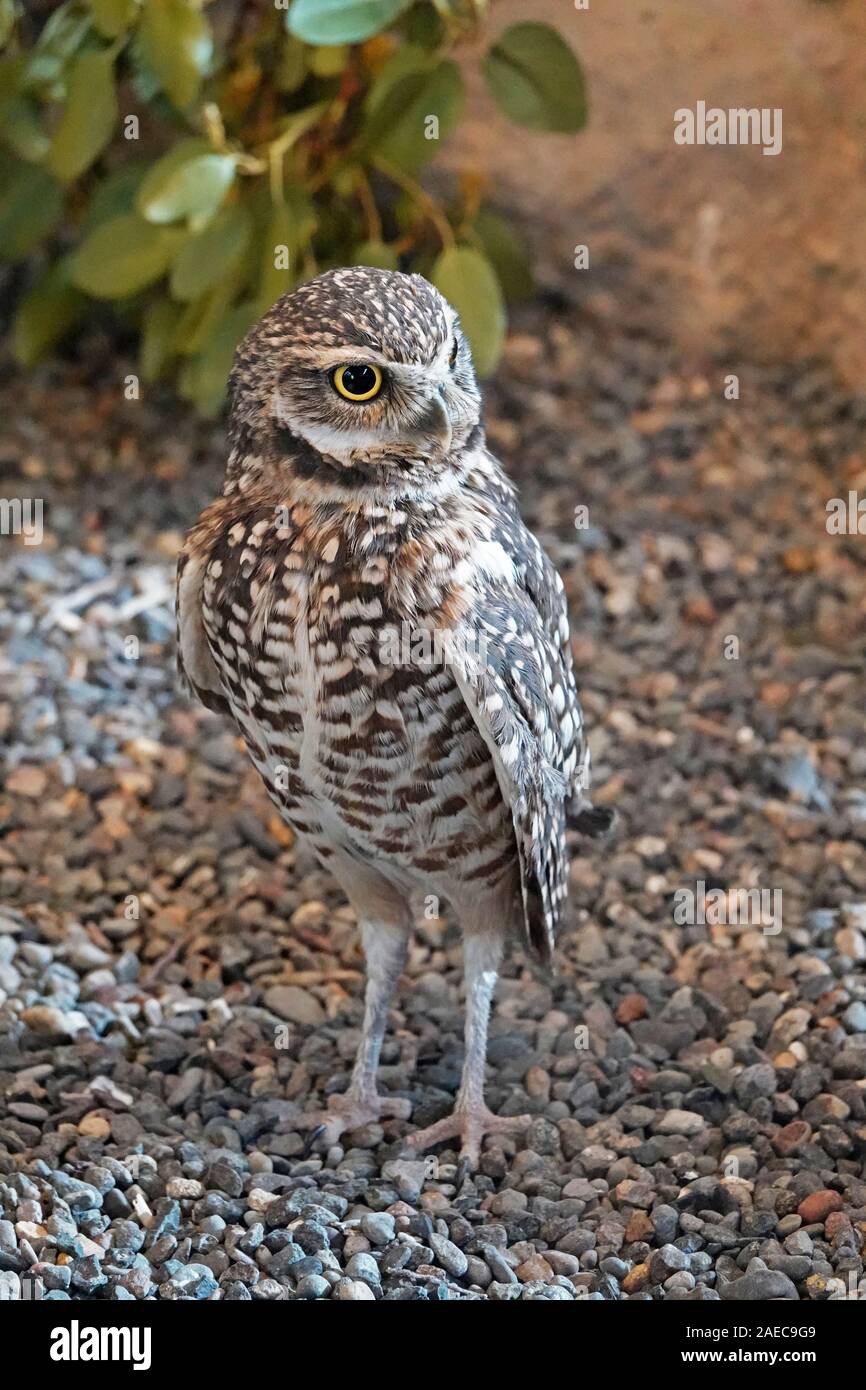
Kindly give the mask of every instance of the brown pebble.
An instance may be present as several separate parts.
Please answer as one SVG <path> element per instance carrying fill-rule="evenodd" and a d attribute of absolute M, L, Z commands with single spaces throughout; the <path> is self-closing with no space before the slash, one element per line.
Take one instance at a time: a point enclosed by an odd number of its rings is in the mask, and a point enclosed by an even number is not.
<path fill-rule="evenodd" d="M 540 1254 L 536 1254 L 517 1266 L 515 1273 L 521 1282 L 526 1283 L 539 1280 L 545 1282 L 550 1282 L 554 1277 L 554 1271 L 546 1259 Z"/>
<path fill-rule="evenodd" d="M 718 616 L 716 609 L 708 597 L 700 594 L 694 596 L 687 600 L 682 608 L 684 622 L 708 625 L 714 623 Z"/>
<path fill-rule="evenodd" d="M 629 1218 L 625 1231 L 625 1243 L 629 1244 L 639 1241 L 650 1240 L 654 1234 L 653 1222 L 647 1212 L 636 1209 Z"/>
<path fill-rule="evenodd" d="M 814 553 L 812 549 L 805 547 L 794 546 L 786 549 L 782 555 L 782 562 L 788 573 L 797 574 L 807 573 L 814 569 L 815 565 Z"/>
<path fill-rule="evenodd" d="M 812 1193 L 801 1202 L 796 1210 L 806 1224 L 817 1223 L 823 1223 L 830 1213 L 840 1211 L 843 1206 L 843 1198 L 838 1192 L 827 1189 L 823 1189 Z"/>
<path fill-rule="evenodd" d="M 111 1133 L 111 1125 L 104 1115 L 97 1112 L 89 1112 L 79 1122 L 77 1127 L 79 1134 L 100 1139 L 106 1139 Z"/>
<path fill-rule="evenodd" d="M 37 798 L 43 795 L 47 785 L 47 778 L 45 772 L 39 768 L 27 765 L 21 765 L 10 773 L 6 779 L 6 790 L 30 798 Z"/>
<path fill-rule="evenodd" d="M 849 1217 L 844 1211 L 836 1210 L 829 1213 L 824 1223 L 826 1239 L 834 1241 L 841 1235 L 846 1235 L 854 1230 Z"/>
<path fill-rule="evenodd" d="M 621 1000 L 616 1010 L 615 1016 L 618 1023 L 623 1024 L 628 1024 L 646 1016 L 648 1009 L 646 997 L 639 993 L 630 993 Z"/>
<path fill-rule="evenodd" d="M 648 1263 L 641 1263 L 634 1266 L 622 1280 L 622 1290 L 629 1295 L 640 1291 L 648 1284 L 650 1276 Z"/>
<path fill-rule="evenodd" d="M 525 1080 L 526 1091 L 533 1098 L 545 1100 L 549 1099 L 551 1080 L 549 1073 L 539 1066 L 535 1065 L 528 1069 Z"/>
<path fill-rule="evenodd" d="M 800 1120 L 794 1120 L 780 1129 L 772 1141 L 773 1147 L 779 1155 L 785 1157 L 796 1152 L 807 1141 L 811 1134 L 811 1127 L 807 1122 Z"/>

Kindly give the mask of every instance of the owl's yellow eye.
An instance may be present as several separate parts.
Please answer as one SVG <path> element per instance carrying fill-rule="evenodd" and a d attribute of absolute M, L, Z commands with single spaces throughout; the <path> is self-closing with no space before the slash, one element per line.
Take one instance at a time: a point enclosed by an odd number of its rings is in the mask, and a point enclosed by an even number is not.
<path fill-rule="evenodd" d="M 346 399 L 355 402 L 366 402 L 376 397 L 382 388 L 383 376 L 379 368 L 369 363 L 348 364 L 336 369 L 332 377 L 333 384 L 338 393 Z"/>

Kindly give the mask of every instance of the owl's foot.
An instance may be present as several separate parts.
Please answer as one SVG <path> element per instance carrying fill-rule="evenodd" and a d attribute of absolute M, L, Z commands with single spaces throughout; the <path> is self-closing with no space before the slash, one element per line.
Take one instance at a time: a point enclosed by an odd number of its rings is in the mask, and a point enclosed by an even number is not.
<path fill-rule="evenodd" d="M 414 1150 L 420 1152 L 446 1140 L 457 1138 L 461 1140 L 460 1160 L 462 1170 L 471 1171 L 478 1167 L 482 1139 L 486 1134 L 511 1133 L 524 1130 L 532 1121 L 532 1116 L 526 1115 L 502 1117 L 494 1115 L 484 1104 L 473 1106 L 457 1106 L 452 1114 L 437 1122 L 408 1136 L 405 1142 Z"/>
<path fill-rule="evenodd" d="M 346 1094 L 329 1096 L 327 1109 L 308 1111 L 293 1122 L 298 1130 L 322 1130 L 315 1138 L 324 1136 L 329 1145 L 337 1143 L 342 1134 L 387 1117 L 407 1120 L 411 1113 L 411 1102 L 405 1099 L 379 1096 L 376 1092 L 366 1093 L 354 1092 L 350 1089 Z"/>

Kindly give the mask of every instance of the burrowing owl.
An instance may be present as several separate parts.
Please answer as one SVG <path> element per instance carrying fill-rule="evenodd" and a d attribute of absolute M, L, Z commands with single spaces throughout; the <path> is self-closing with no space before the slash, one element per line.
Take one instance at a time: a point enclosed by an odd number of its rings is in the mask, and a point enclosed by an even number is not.
<path fill-rule="evenodd" d="M 488 1015 L 505 939 L 514 928 L 537 957 L 548 960 L 566 891 L 566 824 L 573 812 L 591 830 L 603 819 L 583 801 L 589 766 L 574 680 L 563 582 L 519 516 L 512 487 L 486 448 L 470 352 L 453 308 L 422 277 L 361 267 L 329 271 L 280 299 L 241 343 L 230 380 L 230 455 L 223 493 L 201 516 L 187 538 L 177 574 L 180 671 L 202 702 L 234 719 L 281 815 L 330 870 L 357 913 L 368 969 L 363 1035 L 348 1092 L 302 1120 L 304 1127 L 325 1123 L 331 1137 L 381 1116 L 409 1117 L 409 1102 L 377 1095 L 376 1072 L 389 1004 L 421 899 L 450 903 L 463 930 L 467 1016 L 464 1071 L 454 1114 L 407 1140 L 419 1149 L 458 1136 L 465 1159 L 476 1162 L 483 1134 L 528 1124 L 528 1117 L 495 1118 L 483 1104 Z"/>

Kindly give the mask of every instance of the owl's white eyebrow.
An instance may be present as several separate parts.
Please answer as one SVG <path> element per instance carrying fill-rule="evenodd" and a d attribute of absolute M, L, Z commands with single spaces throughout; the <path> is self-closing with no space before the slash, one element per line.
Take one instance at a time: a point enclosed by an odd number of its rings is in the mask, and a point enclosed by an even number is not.
<path fill-rule="evenodd" d="M 432 374 L 437 375 L 447 369 L 451 343 L 446 342 L 431 363 L 401 363 L 390 360 L 382 354 L 367 348 L 350 346 L 322 348 L 313 353 L 309 351 L 285 354 L 291 360 L 326 371 L 341 365 L 368 363 L 377 366 L 394 377 L 408 381 L 429 381 Z"/>

